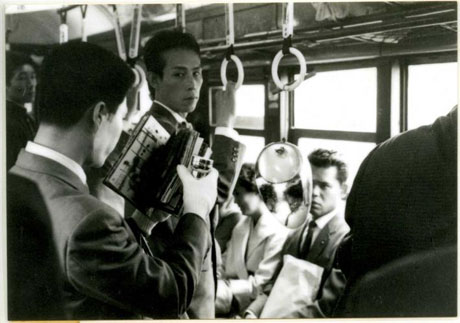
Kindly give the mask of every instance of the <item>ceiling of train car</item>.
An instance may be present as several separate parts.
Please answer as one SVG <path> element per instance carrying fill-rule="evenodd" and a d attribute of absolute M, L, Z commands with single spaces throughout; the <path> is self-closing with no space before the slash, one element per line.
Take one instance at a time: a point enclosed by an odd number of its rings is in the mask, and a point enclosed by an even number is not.
<path fill-rule="evenodd" d="M 295 19 L 294 46 L 302 50 L 309 59 L 316 55 L 327 56 L 331 51 L 342 55 L 342 51 L 353 51 L 357 47 L 375 51 L 391 50 L 397 45 L 402 48 L 407 45 L 432 43 L 439 47 L 445 45 L 437 43 L 446 40 L 449 45 L 456 44 L 457 28 L 457 2 L 432 2 L 417 2 L 295 3 Z M 278 3 L 236 3 L 234 7 L 235 15 L 235 31 L 236 43 L 235 48 L 237 55 L 247 60 L 269 61 L 274 55 L 281 47 L 282 40 L 281 33 L 282 6 Z M 225 50 L 225 17 L 223 4 L 186 4 L 186 29 L 195 35 L 201 45 L 205 63 L 216 64 L 221 60 Z M 55 7 L 48 9 L 35 7 L 36 11 L 24 10 L 12 6 L 6 10 L 7 14 L 6 25 L 10 31 L 9 40 L 11 44 L 31 44 L 44 45 L 57 43 L 58 37 L 58 28 L 60 21 Z M 112 22 L 112 7 L 105 5 L 89 5 L 85 26 L 90 41 L 116 51 L 115 37 Z M 175 4 L 143 4 L 141 46 L 155 31 L 174 27 L 175 11 Z M 82 18 L 80 10 L 76 8 L 68 12 L 69 39 L 77 39 L 81 37 Z M 117 10 L 124 29 L 124 37 L 128 38 L 133 5 L 118 5 Z"/>

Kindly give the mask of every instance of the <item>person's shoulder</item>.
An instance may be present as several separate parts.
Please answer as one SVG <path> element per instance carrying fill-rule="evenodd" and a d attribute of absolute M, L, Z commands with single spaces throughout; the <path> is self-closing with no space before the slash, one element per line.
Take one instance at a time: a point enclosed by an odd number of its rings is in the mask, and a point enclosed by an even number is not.
<path fill-rule="evenodd" d="M 345 236 L 350 230 L 350 229 L 347 223 L 344 218 L 343 214 L 339 213 L 338 213 L 328 222 L 327 227 L 328 225 L 330 234 L 334 237 L 340 238 Z"/>

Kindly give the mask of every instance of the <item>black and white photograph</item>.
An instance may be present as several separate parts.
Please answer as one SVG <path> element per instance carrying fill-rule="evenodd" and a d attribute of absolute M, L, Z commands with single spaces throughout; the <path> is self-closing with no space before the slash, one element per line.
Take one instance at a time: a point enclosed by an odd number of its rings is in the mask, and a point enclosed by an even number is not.
<path fill-rule="evenodd" d="M 0 321 L 56 321 L 222 319 L 336 319 L 450 319 L 458 317 L 458 217 L 458 1 L 284 2 L 141 2 L 97 3 L 10 1 L 0 4 L 1 113 L 2 205 L 0 231 Z"/>

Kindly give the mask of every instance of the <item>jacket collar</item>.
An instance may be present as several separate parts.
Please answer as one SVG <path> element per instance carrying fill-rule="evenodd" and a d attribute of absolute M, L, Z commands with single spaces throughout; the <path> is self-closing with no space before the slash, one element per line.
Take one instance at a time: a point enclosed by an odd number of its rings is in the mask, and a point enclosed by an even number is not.
<path fill-rule="evenodd" d="M 171 116 L 175 119 L 178 124 L 183 123 L 187 123 L 186 119 L 178 113 L 173 110 L 166 105 L 159 101 L 155 100 L 152 102 L 158 106 L 160 106 L 167 111 L 168 111 Z"/>
<path fill-rule="evenodd" d="M 58 179 L 65 182 L 73 187 L 79 191 L 83 193 L 89 193 L 89 189 L 80 179 L 76 174 L 64 166 L 57 162 L 51 159 L 30 153 L 22 149 L 19 155 L 15 166 L 27 170 L 38 173 L 44 174 Z"/>
<path fill-rule="evenodd" d="M 308 259 L 313 260 L 317 258 L 328 244 L 331 237 L 337 232 L 341 225 L 341 221 L 339 213 L 336 213 L 329 221 L 323 229 L 319 233 L 311 247 L 308 255 Z"/>

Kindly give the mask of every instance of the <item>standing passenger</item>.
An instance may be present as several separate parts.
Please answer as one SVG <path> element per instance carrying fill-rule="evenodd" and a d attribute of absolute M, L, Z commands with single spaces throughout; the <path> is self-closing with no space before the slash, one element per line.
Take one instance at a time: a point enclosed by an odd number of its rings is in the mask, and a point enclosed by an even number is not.
<path fill-rule="evenodd" d="M 192 34 L 171 30 L 158 32 L 145 45 L 144 59 L 147 70 L 147 79 L 154 98 L 154 102 L 148 114 L 153 115 L 170 134 L 180 127 L 192 127 L 186 120 L 187 115 L 195 110 L 198 101 L 203 80 L 199 46 Z M 238 141 L 238 135 L 233 128 L 235 117 L 235 110 L 234 85 L 230 82 L 227 86 L 227 91 L 218 93 L 216 107 L 217 128 L 215 132 L 212 156 L 215 168 L 219 171 L 218 202 L 222 203 L 230 197 L 238 175 L 245 146 Z M 191 318 L 214 318 L 215 279 L 215 256 L 213 238 L 208 243 L 208 250 L 197 290 L 187 314 Z M 167 221 L 160 224 L 153 229 L 151 236 L 151 244 L 155 252 L 161 253 L 165 250 L 169 250 L 174 241 L 172 233 L 176 230 L 177 220 L 171 216 Z M 145 228 L 135 215 L 134 218 L 148 235 L 151 228 Z"/>
<path fill-rule="evenodd" d="M 101 167 L 115 146 L 121 133 L 123 118 L 127 111 L 123 101 L 135 77 L 126 64 L 118 57 L 94 45 L 87 43 L 68 43 L 58 47 L 44 60 L 41 78 L 43 83 L 40 89 L 39 102 L 41 120 L 36 137 L 21 152 L 11 173 L 30 179 L 38 185 L 50 213 L 61 266 L 65 274 L 64 290 L 66 297 L 65 302 L 72 319 L 129 319 L 145 317 L 164 318 L 176 317 L 188 307 L 197 283 L 206 251 L 208 214 L 214 205 L 217 193 L 217 172 L 213 169 L 208 176 L 200 180 L 196 179 L 182 166 L 177 167 L 184 189 L 184 212 L 174 232 L 174 245 L 161 259 L 151 256 L 148 249 L 141 246 L 126 222 L 116 210 L 90 195 L 83 166 Z M 146 221 L 156 222 L 155 218 L 147 218 Z"/>
<path fill-rule="evenodd" d="M 7 51 L 6 54 L 6 114 L 7 154 L 7 170 L 11 168 L 15 163 L 20 150 L 25 147 L 26 143 L 34 138 L 37 128 L 35 121 L 28 114 L 24 105 L 27 103 L 32 103 L 35 97 L 36 81 L 36 75 L 34 65 L 29 57 L 24 54 L 15 52 Z"/>

